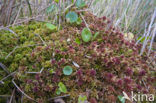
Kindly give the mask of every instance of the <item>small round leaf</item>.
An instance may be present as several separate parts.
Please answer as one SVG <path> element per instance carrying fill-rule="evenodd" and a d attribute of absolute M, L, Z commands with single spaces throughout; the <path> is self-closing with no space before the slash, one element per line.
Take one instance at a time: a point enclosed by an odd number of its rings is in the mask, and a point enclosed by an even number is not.
<path fill-rule="evenodd" d="M 85 6 L 85 1 L 83 0 L 77 0 L 75 5 L 79 8 L 81 8 Z"/>
<path fill-rule="evenodd" d="M 90 41 L 92 37 L 92 33 L 87 29 L 89 28 L 84 28 L 82 31 L 81 37 L 82 35 L 82 40 L 85 42 L 89 42 Z"/>
<path fill-rule="evenodd" d="M 52 30 L 56 30 L 58 28 L 56 26 L 50 23 L 47 23 L 46 25 L 48 29 Z"/>
<path fill-rule="evenodd" d="M 66 75 L 71 75 L 73 71 L 71 67 L 69 66 L 65 66 L 63 70 L 63 73 Z"/>
<path fill-rule="evenodd" d="M 77 13 L 73 12 L 68 12 L 66 16 L 67 21 L 69 21 L 71 23 L 76 22 L 78 20 L 78 16 Z"/>
<path fill-rule="evenodd" d="M 46 11 L 48 13 L 53 12 L 53 10 L 54 10 L 56 6 L 53 4 L 47 8 Z"/>

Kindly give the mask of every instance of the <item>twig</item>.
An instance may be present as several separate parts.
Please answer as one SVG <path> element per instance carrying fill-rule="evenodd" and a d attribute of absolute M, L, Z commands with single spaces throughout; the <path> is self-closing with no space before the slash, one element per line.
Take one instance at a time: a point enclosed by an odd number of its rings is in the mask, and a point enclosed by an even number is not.
<path fill-rule="evenodd" d="M 6 59 L 14 52 L 15 52 L 16 49 L 20 48 L 29 47 L 36 46 L 44 44 L 45 43 L 42 43 L 38 44 L 30 45 L 24 46 L 20 46 L 22 47 L 17 46 L 4 58 Z"/>
<path fill-rule="evenodd" d="M 15 89 L 14 89 L 11 96 L 9 103 L 12 103 L 12 101 L 15 91 Z"/>
<path fill-rule="evenodd" d="M 17 46 L 5 57 L 5 61 L 18 47 L 19 49 L 19 46 Z"/>
<path fill-rule="evenodd" d="M 30 47 L 42 45 L 45 43 L 40 43 L 38 44 L 30 45 L 18 47 L 21 48 Z"/>
<path fill-rule="evenodd" d="M 23 20 L 23 21 L 15 23 L 14 25 L 24 23 L 23 22 L 29 21 L 38 17 L 43 16 L 41 15 L 37 15 L 37 16 L 26 19 Z M 9 25 L 5 27 L 8 27 L 6 28 L 13 26 L 13 25 Z M 1 31 L 3 29 L 1 28 L 0 28 Z"/>
<path fill-rule="evenodd" d="M 72 61 L 73 65 L 78 68 L 80 68 L 80 67 L 76 62 Z"/>
<path fill-rule="evenodd" d="M 75 10 L 75 12 L 80 12 L 89 11 L 89 9 L 84 9 L 80 10 Z"/>
<path fill-rule="evenodd" d="M 3 70 L 9 74 L 9 71 L 8 71 L 6 66 L 0 62 L 0 66 Z"/>
<path fill-rule="evenodd" d="M 1 27 L 0 30 L 4 29 L 5 30 L 9 31 L 10 32 L 16 36 L 18 36 L 14 31 L 6 27 Z"/>
<path fill-rule="evenodd" d="M 69 93 L 68 95 L 60 96 L 59 96 L 52 98 L 48 99 L 48 101 L 54 100 L 60 98 L 62 98 L 70 96 Z"/>
<path fill-rule="evenodd" d="M 22 0 L 21 1 L 20 6 L 18 12 L 14 21 L 13 26 L 15 24 L 19 16 L 20 12 L 22 8 Z"/>
<path fill-rule="evenodd" d="M 27 72 L 25 73 L 32 74 L 38 74 L 43 73 L 41 72 L 45 69 L 44 68 L 43 66 L 42 69 L 38 72 Z"/>
<path fill-rule="evenodd" d="M 153 23 L 156 17 L 156 7 L 153 14 L 153 15 L 151 19 L 151 21 L 148 28 L 148 31 L 145 38 L 142 49 L 141 50 L 140 55 L 142 55 L 144 51 L 146 46 L 149 39 L 146 38 L 150 35 L 150 34 L 152 26 Z"/>
<path fill-rule="evenodd" d="M 19 91 L 25 96 L 29 99 L 33 101 L 38 102 L 36 101 L 25 93 L 20 89 L 14 81 L 14 79 L 12 79 L 12 82 Z"/>
<path fill-rule="evenodd" d="M 59 25 L 58 30 L 60 30 L 61 20 L 61 0 L 60 0 L 58 6 L 59 11 L 58 9 L 59 16 Z"/>
<path fill-rule="evenodd" d="M 149 55 L 152 48 L 152 45 L 154 41 L 154 39 L 156 35 L 156 24 L 152 34 L 152 39 L 150 45 L 150 47 L 148 51 L 148 55 Z"/>
<path fill-rule="evenodd" d="M 23 103 L 23 93 L 21 96 L 21 103 Z"/>
<path fill-rule="evenodd" d="M 30 16 L 32 16 L 32 11 L 31 6 L 29 2 L 29 0 L 26 0 L 26 2 L 28 5 Z"/>
<path fill-rule="evenodd" d="M 0 97 L 4 97 L 7 98 L 12 96 L 9 95 L 0 95 Z"/>
<path fill-rule="evenodd" d="M 70 8 L 74 6 L 77 0 L 74 0 L 74 3 L 70 5 L 65 8 L 63 13 L 64 13 Z"/>
<path fill-rule="evenodd" d="M 47 46 L 46 42 L 45 42 L 39 34 L 34 34 L 39 37 L 45 46 Z"/>
<path fill-rule="evenodd" d="M 4 82 L 3 81 L 9 77 L 15 74 L 16 72 L 16 71 L 12 73 L 11 73 L 2 79 L 1 78 L 0 83 L 4 84 Z"/>
<path fill-rule="evenodd" d="M 144 81 L 143 79 L 142 81 L 143 83 L 148 90 L 149 90 L 147 87 L 147 86 Z"/>
<path fill-rule="evenodd" d="M 80 12 L 80 15 L 84 22 L 89 31 L 91 31 L 89 27 L 84 18 L 82 14 Z"/>

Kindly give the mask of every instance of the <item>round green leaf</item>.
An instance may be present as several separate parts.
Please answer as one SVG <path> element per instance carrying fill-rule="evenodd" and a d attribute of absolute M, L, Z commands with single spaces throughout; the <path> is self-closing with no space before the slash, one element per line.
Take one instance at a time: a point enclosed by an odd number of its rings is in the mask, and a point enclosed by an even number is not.
<path fill-rule="evenodd" d="M 118 96 L 118 100 L 119 99 L 121 103 L 125 103 L 125 98 L 122 97 L 124 96 Z"/>
<path fill-rule="evenodd" d="M 61 92 L 58 88 L 56 91 L 57 96 L 58 95 L 62 94 L 61 93 Z"/>
<path fill-rule="evenodd" d="M 47 8 L 46 11 L 48 13 L 52 12 L 55 8 L 56 6 L 53 4 Z"/>
<path fill-rule="evenodd" d="M 63 73 L 66 75 L 71 75 L 73 70 L 72 69 L 70 66 L 65 66 L 63 70 Z"/>
<path fill-rule="evenodd" d="M 82 40 L 85 42 L 89 42 L 90 41 L 92 37 L 92 33 L 87 29 L 89 28 L 84 28 L 82 31 L 81 37 L 82 35 Z"/>
<path fill-rule="evenodd" d="M 78 20 L 78 16 L 77 13 L 73 12 L 68 12 L 66 16 L 67 21 L 69 21 L 71 23 L 76 22 Z"/>
<path fill-rule="evenodd" d="M 58 28 L 56 26 L 50 23 L 47 23 L 46 25 L 48 29 L 52 30 L 56 30 Z"/>
<path fill-rule="evenodd" d="M 75 5 L 79 8 L 81 8 L 85 6 L 85 1 L 83 0 L 77 0 Z"/>

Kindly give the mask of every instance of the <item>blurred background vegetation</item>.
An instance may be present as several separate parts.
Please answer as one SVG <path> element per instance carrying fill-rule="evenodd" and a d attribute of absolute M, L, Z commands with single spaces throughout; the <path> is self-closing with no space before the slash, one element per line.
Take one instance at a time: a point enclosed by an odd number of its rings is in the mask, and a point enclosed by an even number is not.
<path fill-rule="evenodd" d="M 85 0 L 88 4 L 88 9 L 85 10 L 91 12 L 95 15 L 99 17 L 105 16 L 109 18 L 115 26 L 121 30 L 125 33 L 131 32 L 135 35 L 136 35 L 138 41 L 137 43 L 141 41 L 143 43 L 143 47 L 141 53 L 141 55 L 147 45 L 148 45 L 149 51 L 150 52 L 151 50 L 155 50 L 155 46 L 154 42 L 156 31 L 156 0 Z M 45 22 L 51 22 L 58 25 L 58 21 L 61 22 L 58 15 L 61 15 L 61 12 L 66 12 L 66 10 L 72 6 L 76 0 L 1 0 L 0 3 L 0 24 L 1 28 L 3 27 L 7 27 L 15 25 L 18 25 L 22 23 L 27 23 L 31 20 L 35 20 Z"/>

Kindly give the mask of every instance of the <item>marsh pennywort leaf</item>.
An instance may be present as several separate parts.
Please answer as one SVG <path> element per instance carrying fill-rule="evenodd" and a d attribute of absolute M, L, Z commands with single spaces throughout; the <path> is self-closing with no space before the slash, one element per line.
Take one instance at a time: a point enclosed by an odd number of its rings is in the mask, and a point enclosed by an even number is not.
<path fill-rule="evenodd" d="M 63 69 L 64 76 L 65 75 L 71 75 L 73 70 L 72 69 L 70 66 L 65 66 Z"/>
<path fill-rule="evenodd" d="M 52 12 L 55 8 L 56 6 L 53 4 L 47 8 L 46 11 L 48 13 Z"/>
<path fill-rule="evenodd" d="M 56 30 L 58 28 L 56 26 L 50 23 L 46 23 L 47 28 L 51 30 Z"/>
<path fill-rule="evenodd" d="M 89 28 L 84 28 L 82 31 L 81 37 L 82 35 L 82 40 L 85 42 L 89 42 L 90 41 L 92 37 L 92 33 L 87 29 Z"/>
<path fill-rule="evenodd" d="M 78 16 L 76 12 L 70 11 L 72 12 L 68 12 L 66 15 L 67 22 L 68 21 L 71 23 L 73 23 L 77 21 L 78 20 Z"/>
<path fill-rule="evenodd" d="M 86 5 L 84 0 L 77 0 L 75 5 L 79 8 L 81 8 L 85 6 Z"/>
<path fill-rule="evenodd" d="M 96 32 L 93 37 L 93 40 L 95 40 L 95 39 L 99 34 L 99 32 Z"/>
<path fill-rule="evenodd" d="M 57 96 L 58 95 L 62 94 L 61 93 L 61 92 L 58 88 L 56 91 Z"/>
<path fill-rule="evenodd" d="M 119 99 L 121 103 L 125 103 L 125 98 L 122 98 L 124 97 L 120 95 L 119 97 L 118 95 L 118 99 Z"/>
<path fill-rule="evenodd" d="M 59 87 L 59 91 L 64 92 L 62 93 L 67 93 L 67 89 L 65 85 L 61 82 L 60 81 L 58 85 Z"/>
<path fill-rule="evenodd" d="M 85 103 L 86 100 L 87 102 L 87 96 L 80 95 L 78 99 L 78 103 Z"/>

